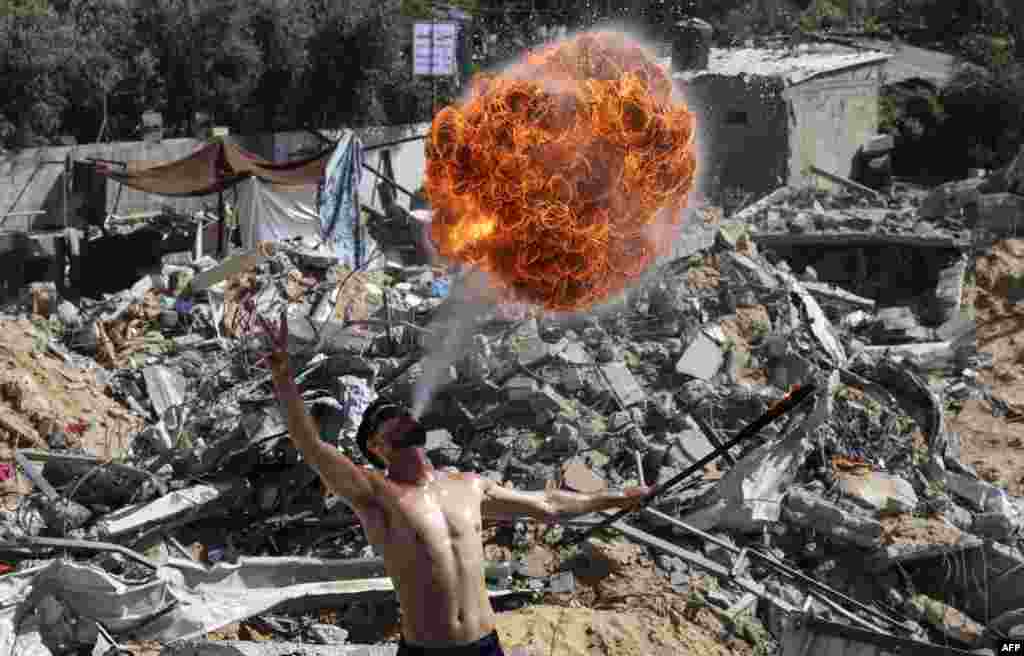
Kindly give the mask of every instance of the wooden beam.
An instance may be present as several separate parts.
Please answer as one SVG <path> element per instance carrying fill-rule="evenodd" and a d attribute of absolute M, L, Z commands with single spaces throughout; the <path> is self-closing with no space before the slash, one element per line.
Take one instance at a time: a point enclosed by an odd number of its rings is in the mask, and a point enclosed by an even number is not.
<path fill-rule="evenodd" d="M 245 272 L 269 259 L 274 254 L 274 245 L 268 242 L 261 242 L 256 248 L 230 258 L 219 265 L 208 270 L 200 272 L 193 278 L 192 285 L 193 292 L 203 291 L 225 280 Z"/>
<path fill-rule="evenodd" d="M 884 200 L 883 195 L 872 189 L 854 181 L 839 175 L 828 172 L 811 164 L 810 170 L 814 173 L 852 190 L 860 193 L 880 202 Z"/>

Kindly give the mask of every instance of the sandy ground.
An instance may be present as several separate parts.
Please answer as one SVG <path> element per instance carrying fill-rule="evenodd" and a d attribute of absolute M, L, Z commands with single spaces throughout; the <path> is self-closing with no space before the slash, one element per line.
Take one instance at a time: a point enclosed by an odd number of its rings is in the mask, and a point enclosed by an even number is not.
<path fill-rule="evenodd" d="M 1024 303 L 1011 303 L 1008 299 L 1015 275 L 1024 277 L 1024 239 L 1002 241 L 994 246 L 989 254 L 978 259 L 975 285 L 965 288 L 965 303 L 973 304 L 978 324 L 978 349 L 992 354 L 994 361 L 993 369 L 979 374 L 982 380 L 993 387 L 997 395 L 1016 409 L 1019 415 L 1002 418 L 993 417 L 990 405 L 981 401 L 968 401 L 947 413 L 948 428 L 959 433 L 963 442 L 962 461 L 975 467 L 982 478 L 1005 486 L 1010 494 L 1024 497 Z"/>
<path fill-rule="evenodd" d="M 962 532 L 939 518 L 933 517 L 919 517 L 908 514 L 893 515 L 880 519 L 882 526 L 884 543 L 890 545 L 914 545 L 955 544 L 959 543 L 962 537 Z"/>
<path fill-rule="evenodd" d="M 142 426 L 141 420 L 133 416 L 119 403 L 107 395 L 97 380 L 94 372 L 76 368 L 46 350 L 42 329 L 25 318 L 13 321 L 0 321 L 0 463 L 8 464 L 13 475 L 0 483 L 0 498 L 7 509 L 13 508 L 18 496 L 31 489 L 30 484 L 14 465 L 15 450 L 19 448 L 47 448 L 47 436 L 54 430 L 63 430 L 71 447 L 83 447 L 102 458 L 116 457 L 126 449 L 132 437 Z"/>

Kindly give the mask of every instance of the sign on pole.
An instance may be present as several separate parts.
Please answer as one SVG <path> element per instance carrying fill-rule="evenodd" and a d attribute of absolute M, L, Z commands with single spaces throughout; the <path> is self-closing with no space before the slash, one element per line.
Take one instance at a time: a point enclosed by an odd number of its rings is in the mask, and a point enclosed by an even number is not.
<path fill-rule="evenodd" d="M 416 22 L 414 26 L 414 75 L 429 76 L 447 76 L 456 74 L 457 28 L 457 24 L 450 22 Z"/>

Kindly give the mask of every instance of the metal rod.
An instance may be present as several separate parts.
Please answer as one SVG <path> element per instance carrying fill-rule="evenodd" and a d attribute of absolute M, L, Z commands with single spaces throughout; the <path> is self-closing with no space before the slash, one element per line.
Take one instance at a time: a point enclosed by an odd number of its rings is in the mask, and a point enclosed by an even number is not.
<path fill-rule="evenodd" d="M 796 408 L 813 395 L 817 388 L 812 384 L 800 387 L 769 408 L 763 415 L 740 431 L 733 439 L 699 460 L 678 475 L 655 487 L 651 492 L 638 506 L 621 510 L 578 536 L 565 542 L 570 545 L 583 540 L 595 530 L 608 527 L 626 515 L 645 508 L 666 491 L 721 456 L 722 453 L 755 435 L 766 426 Z"/>
<path fill-rule="evenodd" d="M 411 198 L 415 198 L 415 194 L 388 177 L 378 172 L 364 162 L 362 166 L 376 176 L 396 189 L 404 193 Z"/>
<path fill-rule="evenodd" d="M 891 624 L 902 626 L 902 621 L 870 606 L 866 605 L 835 590 L 798 570 L 792 568 L 772 556 L 754 548 L 748 547 L 746 553 L 748 557 L 756 557 L 765 562 L 784 575 L 797 580 L 815 589 L 820 593 L 834 596 L 850 604 Z M 696 528 L 679 519 L 653 509 L 647 508 L 643 513 L 657 520 L 662 521 L 733 553 L 737 554 L 741 552 L 741 548 L 704 531 Z"/>
<path fill-rule="evenodd" d="M 414 141 L 423 140 L 428 136 L 424 134 L 383 143 L 370 146 L 364 148 L 364 151 L 371 151 L 390 147 Z"/>
<path fill-rule="evenodd" d="M 154 570 L 158 570 L 158 565 L 132 549 L 116 544 L 98 541 L 30 536 L 26 536 L 18 539 L 0 541 L 0 550 L 36 548 L 72 549 L 90 551 L 106 551 L 118 553 L 128 558 L 146 566 Z"/>
<path fill-rule="evenodd" d="M 722 447 L 722 442 L 712 428 L 700 416 L 690 413 L 690 417 L 709 441 L 716 449 Z M 737 463 L 735 459 L 727 450 L 722 453 L 723 458 L 731 467 Z"/>

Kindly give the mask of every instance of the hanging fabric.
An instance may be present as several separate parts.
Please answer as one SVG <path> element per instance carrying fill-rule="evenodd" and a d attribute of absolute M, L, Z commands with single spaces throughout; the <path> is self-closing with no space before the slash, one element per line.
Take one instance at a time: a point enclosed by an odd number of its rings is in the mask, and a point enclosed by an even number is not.
<path fill-rule="evenodd" d="M 353 269 L 360 267 L 366 261 L 366 242 L 361 217 L 361 208 L 359 200 L 359 190 L 365 158 L 363 145 L 359 137 L 349 129 L 340 139 L 327 165 L 323 184 L 318 197 L 318 212 L 320 219 L 320 237 L 332 246 L 340 263 Z"/>

